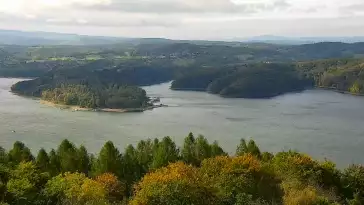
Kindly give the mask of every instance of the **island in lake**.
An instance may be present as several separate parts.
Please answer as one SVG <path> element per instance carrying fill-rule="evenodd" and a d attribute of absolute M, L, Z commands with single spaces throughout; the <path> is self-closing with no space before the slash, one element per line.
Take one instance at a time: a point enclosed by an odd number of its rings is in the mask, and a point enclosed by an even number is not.
<path fill-rule="evenodd" d="M 303 45 L 233 44 L 226 42 L 215 43 L 211 42 L 189 42 L 169 41 L 162 43 L 151 40 L 139 41 L 135 40 L 139 43 L 132 44 L 122 43 L 115 45 L 79 46 L 57 46 L 41 47 L 35 50 L 31 47 L 23 46 L 16 47 L 17 51 L 10 60 L 7 56 L 0 57 L 0 75 L 14 77 L 24 76 L 37 78 L 28 81 L 20 82 L 12 86 L 12 91 L 20 95 L 38 97 L 45 101 L 53 103 L 91 109 L 124 110 L 144 110 L 153 106 L 145 92 L 140 86 L 152 85 L 172 81 L 171 89 L 178 90 L 186 90 L 203 91 L 231 98 L 270 98 L 290 92 L 297 92 L 317 87 L 358 95 L 364 94 L 364 59 L 359 57 L 364 55 L 363 43 L 346 44 L 342 43 L 320 43 Z M 55 57 L 47 53 L 63 53 Z M 11 46 L 3 46 L 10 51 L 15 48 Z"/>

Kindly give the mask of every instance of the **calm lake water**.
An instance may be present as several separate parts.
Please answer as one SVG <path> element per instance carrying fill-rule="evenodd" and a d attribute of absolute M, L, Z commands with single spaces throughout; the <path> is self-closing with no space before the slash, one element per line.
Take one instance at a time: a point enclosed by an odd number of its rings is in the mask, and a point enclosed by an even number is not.
<path fill-rule="evenodd" d="M 210 141 L 217 140 L 225 150 L 233 153 L 241 138 L 253 138 L 264 151 L 270 151 L 274 152 L 291 149 L 296 149 L 302 152 L 308 153 L 319 159 L 327 158 L 336 162 L 341 167 L 346 166 L 351 163 L 364 163 L 364 97 L 358 97 L 321 90 L 312 90 L 293 94 L 289 94 L 271 99 L 252 100 L 242 99 L 227 99 L 201 92 L 170 91 L 168 83 L 154 86 L 144 87 L 149 95 L 161 98 L 161 102 L 170 106 L 165 108 L 160 108 L 142 113 L 121 113 L 73 112 L 69 110 L 61 110 L 43 105 L 37 100 L 16 96 L 9 92 L 10 86 L 20 79 L 0 79 L 0 145 L 9 149 L 16 140 L 24 142 L 35 152 L 42 147 L 47 149 L 56 148 L 65 137 L 78 145 L 82 144 L 86 145 L 90 152 L 97 152 L 107 140 L 112 140 L 121 150 L 129 144 L 135 144 L 141 139 L 169 136 L 175 139 L 178 144 L 182 143 L 185 136 L 190 132 L 205 135 Z"/>

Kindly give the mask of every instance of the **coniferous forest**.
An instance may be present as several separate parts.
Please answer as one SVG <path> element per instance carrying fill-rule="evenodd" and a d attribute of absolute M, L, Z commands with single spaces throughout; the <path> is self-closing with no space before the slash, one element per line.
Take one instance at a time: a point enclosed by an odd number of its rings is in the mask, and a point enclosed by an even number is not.
<path fill-rule="evenodd" d="M 305 205 L 320 205 L 339 204 L 358 205 L 364 203 L 364 166 L 358 165 L 352 165 L 342 170 L 337 169 L 334 163 L 327 161 L 317 161 L 307 155 L 294 151 L 271 153 L 261 151 L 253 140 L 246 141 L 242 139 L 237 145 L 235 154 L 229 155 L 221 148 L 217 142 L 210 143 L 204 136 L 194 136 L 191 132 L 185 139 L 181 147 L 177 146 L 171 137 L 141 141 L 135 146 L 129 145 L 123 151 L 111 142 L 106 142 L 98 154 L 90 154 L 84 146 L 78 146 L 67 140 L 62 141 L 58 148 L 48 151 L 41 148 L 35 156 L 26 145 L 17 141 L 9 151 L 0 148 L 0 190 L 1 204 L 55 204 L 74 205 L 85 204 L 96 205 L 119 204 L 142 205 L 209 204 L 224 205 L 258 205 L 262 204 Z"/>

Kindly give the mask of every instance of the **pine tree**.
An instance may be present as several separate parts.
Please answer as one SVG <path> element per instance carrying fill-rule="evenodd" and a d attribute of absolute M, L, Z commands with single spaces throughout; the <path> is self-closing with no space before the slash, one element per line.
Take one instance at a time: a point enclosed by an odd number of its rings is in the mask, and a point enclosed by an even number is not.
<path fill-rule="evenodd" d="M 49 157 L 46 151 L 43 148 L 39 150 L 36 160 L 36 164 L 39 169 L 44 172 L 47 172 L 49 168 L 50 164 Z"/>
<path fill-rule="evenodd" d="M 196 155 L 196 141 L 194 136 L 192 133 L 188 133 L 190 134 L 185 138 L 182 150 L 181 151 L 181 155 L 182 159 L 185 163 L 194 165 L 198 165 L 198 161 Z"/>
<path fill-rule="evenodd" d="M 93 167 L 95 176 L 105 173 L 112 173 L 119 177 L 119 178 L 123 178 L 122 168 L 123 168 L 122 160 L 122 156 L 119 151 L 114 145 L 111 141 L 108 141 L 103 147 L 100 152 L 97 159 L 96 160 Z"/>
<path fill-rule="evenodd" d="M 17 142 L 14 143 L 13 148 L 13 149 L 9 151 L 8 155 L 9 159 L 10 162 L 14 164 L 18 164 L 23 161 L 26 162 L 28 162 L 34 160 L 34 158 L 31 153 L 29 148 L 25 146 L 22 142 L 17 141 Z"/>
<path fill-rule="evenodd" d="M 77 150 L 78 166 L 78 172 L 84 173 L 84 174 L 88 175 L 90 168 L 90 158 L 86 148 L 84 147 L 86 146 L 81 145 L 79 149 Z"/>
<path fill-rule="evenodd" d="M 74 145 L 67 140 L 63 140 L 57 150 L 57 153 L 60 164 L 60 171 L 63 172 L 77 172 L 79 167 L 79 162 L 77 158 L 77 151 Z"/>
<path fill-rule="evenodd" d="M 136 151 L 137 159 L 138 163 L 140 166 L 141 170 L 141 174 L 143 175 L 148 172 L 152 162 L 153 158 L 153 142 L 149 139 L 146 141 L 143 140 L 138 143 Z"/>
<path fill-rule="evenodd" d="M 204 159 L 212 157 L 211 156 L 211 148 L 207 140 L 204 136 L 200 135 L 199 136 L 196 141 L 196 158 L 197 158 L 199 165 Z"/>
<path fill-rule="evenodd" d="M 211 146 L 211 157 L 213 157 L 227 155 L 224 151 L 219 145 L 217 141 L 214 141 L 212 145 Z"/>
<path fill-rule="evenodd" d="M 261 153 L 259 148 L 256 144 L 254 140 L 250 140 L 247 146 L 248 152 L 255 156 L 259 158 L 261 157 Z"/>
<path fill-rule="evenodd" d="M 261 158 L 261 154 L 260 150 L 256 144 L 254 140 L 250 140 L 247 144 L 246 141 L 243 139 L 242 138 L 238 147 L 237 146 L 236 154 L 237 156 L 241 156 L 247 153 L 249 153 L 259 158 Z"/>
<path fill-rule="evenodd" d="M 0 163 L 5 164 L 7 163 L 8 159 L 8 157 L 6 151 L 3 147 L 0 147 Z"/>
<path fill-rule="evenodd" d="M 132 195 L 132 190 L 133 192 L 132 186 L 134 183 L 142 178 L 141 167 L 138 162 L 137 158 L 137 154 L 135 148 L 131 145 L 129 145 L 125 150 L 123 157 L 123 174 L 125 181 L 126 179 L 127 191 L 128 195 Z"/>
<path fill-rule="evenodd" d="M 237 147 L 236 152 L 236 156 L 241 156 L 248 152 L 248 149 L 245 139 L 241 139 L 240 142 L 240 143 Z"/>
<path fill-rule="evenodd" d="M 155 147 L 155 152 L 153 155 L 153 161 L 151 167 L 152 169 L 156 169 L 168 165 L 169 163 L 177 161 L 179 156 L 179 151 L 175 144 L 170 137 L 166 137 Z"/>
<path fill-rule="evenodd" d="M 55 176 L 59 174 L 60 172 L 60 164 L 59 159 L 57 155 L 55 150 L 53 149 L 52 149 L 49 154 L 49 168 L 48 170 L 51 175 L 51 176 Z"/>

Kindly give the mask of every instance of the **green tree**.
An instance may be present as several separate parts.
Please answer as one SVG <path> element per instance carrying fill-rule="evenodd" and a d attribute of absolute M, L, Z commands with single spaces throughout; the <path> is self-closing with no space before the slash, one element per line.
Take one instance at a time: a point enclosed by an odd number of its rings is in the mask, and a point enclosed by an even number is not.
<path fill-rule="evenodd" d="M 6 187 L 6 185 L 10 177 L 10 173 L 12 170 L 4 164 L 1 164 L 0 162 L 0 200 L 3 201 L 5 200 L 6 192 L 7 192 Z"/>
<path fill-rule="evenodd" d="M 199 164 L 205 159 L 210 158 L 211 156 L 211 147 L 209 143 L 205 137 L 201 135 L 196 139 L 196 157 Z"/>
<path fill-rule="evenodd" d="M 214 141 L 212 145 L 211 146 L 211 157 L 213 157 L 227 155 L 224 151 L 219 145 L 217 141 Z"/>
<path fill-rule="evenodd" d="M 82 145 L 81 145 L 79 149 L 77 150 L 78 166 L 79 164 L 78 171 L 79 172 L 83 173 L 87 175 L 91 167 L 90 162 L 90 158 L 86 148 Z"/>
<path fill-rule="evenodd" d="M 0 163 L 3 163 L 4 164 L 8 162 L 8 156 L 5 149 L 2 147 L 0 147 Z"/>
<path fill-rule="evenodd" d="M 131 145 L 129 145 L 125 150 L 125 151 L 122 157 L 123 165 L 123 174 L 124 178 L 127 183 L 127 191 L 128 195 L 132 195 L 132 190 L 133 192 L 132 186 L 134 182 L 138 181 L 142 177 L 141 168 L 141 167 L 138 162 L 137 158 L 137 154 L 135 148 Z"/>
<path fill-rule="evenodd" d="M 28 162 L 33 160 L 34 158 L 31 153 L 30 149 L 27 147 L 21 142 L 18 141 L 14 143 L 13 148 L 9 151 L 8 156 L 10 162 L 16 165 L 23 161 Z"/>
<path fill-rule="evenodd" d="M 261 153 L 259 148 L 256 144 L 254 140 L 250 140 L 248 141 L 250 142 L 246 143 L 245 139 L 241 139 L 239 144 L 236 150 L 236 156 L 241 156 L 245 154 L 249 153 L 259 158 L 261 157 Z"/>
<path fill-rule="evenodd" d="M 136 150 L 137 159 L 138 163 L 140 165 L 141 173 L 139 174 L 143 175 L 148 172 L 150 167 L 153 160 L 153 142 L 149 139 L 145 141 L 143 140 L 138 143 Z"/>
<path fill-rule="evenodd" d="M 192 133 L 188 133 L 190 134 L 184 139 L 184 143 L 181 152 L 181 157 L 184 162 L 188 164 L 197 165 L 199 164 L 196 154 L 196 140 L 193 134 Z"/>
<path fill-rule="evenodd" d="M 52 149 L 49 154 L 49 169 L 48 171 L 50 172 L 51 176 L 55 176 L 58 175 L 61 171 L 59 158 L 54 149 Z"/>
<path fill-rule="evenodd" d="M 343 186 L 343 190 L 340 192 L 348 199 L 352 199 L 353 203 L 356 202 L 356 204 L 359 200 L 361 204 L 364 204 L 364 166 L 358 165 L 351 165 L 350 167 L 344 170 L 341 179 Z"/>
<path fill-rule="evenodd" d="M 60 171 L 63 172 L 77 172 L 79 167 L 79 161 L 77 155 L 77 150 L 73 144 L 67 140 L 63 140 L 57 150 L 57 154 L 60 164 Z"/>
<path fill-rule="evenodd" d="M 155 169 L 168 165 L 169 163 L 177 161 L 179 156 L 179 151 L 175 144 L 170 137 L 164 137 L 162 141 L 160 142 L 156 148 L 155 152 L 153 155 L 153 161 L 151 167 L 153 169 Z"/>
<path fill-rule="evenodd" d="M 45 172 L 49 170 L 50 164 L 49 157 L 46 151 L 43 148 L 39 150 L 36 160 L 36 164 L 41 171 Z"/>
<path fill-rule="evenodd" d="M 247 153 L 248 151 L 247 143 L 246 143 L 245 139 L 242 139 L 241 138 L 240 143 L 237 147 L 236 152 L 236 156 L 241 156 Z"/>
<path fill-rule="evenodd" d="M 105 173 L 111 173 L 115 174 L 118 178 L 123 178 L 123 167 L 122 156 L 118 149 L 117 149 L 111 141 L 107 141 L 101 150 L 94 164 L 94 175 L 99 175 Z"/>
<path fill-rule="evenodd" d="M 41 190 L 44 186 L 49 177 L 49 175 L 45 173 L 41 173 L 37 167 L 33 162 L 21 162 L 11 174 L 11 176 L 7 184 L 7 191 L 13 195 L 17 204 L 32 204 L 38 202 L 38 204 L 41 200 Z"/>
<path fill-rule="evenodd" d="M 261 157 L 261 153 L 259 148 L 256 144 L 254 140 L 250 140 L 248 143 L 247 148 L 248 153 L 250 153 L 255 156 L 259 158 Z"/>

